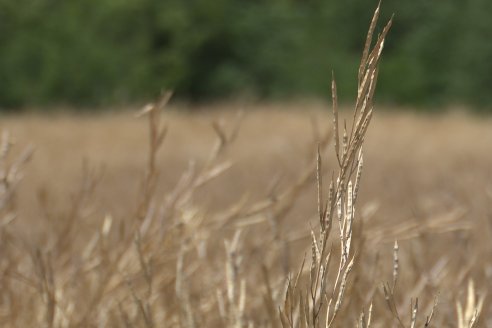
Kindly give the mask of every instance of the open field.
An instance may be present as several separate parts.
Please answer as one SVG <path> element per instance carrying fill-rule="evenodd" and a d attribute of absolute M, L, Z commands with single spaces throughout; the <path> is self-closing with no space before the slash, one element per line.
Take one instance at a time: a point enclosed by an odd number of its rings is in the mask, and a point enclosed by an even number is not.
<path fill-rule="evenodd" d="M 2 206 L 1 241 L 1 279 L 0 320 L 3 326 L 21 327 L 56 326 L 104 327 L 108 326 L 203 327 L 275 326 L 279 307 L 284 308 L 286 278 L 294 279 L 306 253 L 307 257 L 300 284 L 310 273 L 312 243 L 310 229 L 318 230 L 316 166 L 316 144 L 328 134 L 326 147 L 321 147 L 325 197 L 332 174 L 337 172 L 331 113 L 322 104 L 245 107 L 239 125 L 234 106 L 220 106 L 193 112 L 169 108 L 160 117 L 169 129 L 157 156 L 155 170 L 149 169 L 148 124 L 146 118 L 135 118 L 132 112 L 94 116 L 55 115 L 46 118 L 33 115 L 5 117 L 0 120 L 0 129 L 9 131 L 15 143 L 6 166 L 29 144 L 36 146 L 32 159 L 22 166 L 23 177 L 6 206 Z M 357 261 L 347 281 L 347 291 L 335 327 L 354 327 L 360 315 L 372 306 L 372 327 L 409 327 L 416 297 L 419 303 L 416 326 L 423 327 L 438 295 L 431 327 L 469 327 L 468 322 L 477 314 L 479 328 L 492 325 L 492 304 L 486 296 L 491 287 L 492 263 L 492 119 L 455 113 L 432 116 L 377 111 L 365 138 L 363 172 L 355 210 L 353 255 Z M 214 158 L 214 149 L 222 132 L 226 141 Z M 386 301 L 382 285 L 387 283 L 392 295 Z M 337 236 L 329 246 L 338 255 Z M 460 320 L 457 302 L 464 306 Z M 333 228 L 336 236 L 339 229 L 336 221 Z M 351 120 L 349 111 L 340 114 Z M 399 245 L 395 258 L 394 241 Z M 149 170 L 155 172 L 148 183 Z M 329 276 L 328 285 L 337 283 Z M 215 121 L 221 128 L 212 128 Z"/>
<path fill-rule="evenodd" d="M 407 113 L 383 112 L 377 113 L 364 148 L 366 168 L 361 195 L 362 203 L 377 202 L 382 216 L 402 220 L 415 216 L 417 212 L 451 206 L 466 205 L 476 201 L 477 190 L 492 189 L 492 155 L 490 149 L 492 142 L 492 119 L 465 115 L 459 113 L 432 116 Z M 83 162 L 98 170 L 102 169 L 104 174 L 96 193 L 103 198 L 106 210 L 120 215 L 121 201 L 130 204 L 138 191 L 138 185 L 147 160 L 147 122 L 134 116 L 133 111 L 120 114 L 105 114 L 95 117 L 60 115 L 52 117 L 27 116 L 3 118 L 0 127 L 10 132 L 19 150 L 31 144 L 35 147 L 35 155 L 25 172 L 25 182 L 20 187 L 19 201 L 28 218 L 39 214 L 35 197 L 39 190 L 50 189 L 55 199 L 69 198 L 69 194 L 81 179 Z M 201 203 L 213 208 L 232 203 L 246 193 L 257 199 L 266 195 L 269 180 L 279 179 L 280 187 L 301 174 L 316 148 L 313 119 L 320 130 L 331 131 L 331 115 L 326 106 L 312 105 L 302 110 L 297 110 L 300 106 L 272 106 L 253 108 L 243 108 L 245 115 L 241 123 L 237 139 L 227 151 L 226 157 L 234 164 L 223 177 L 198 196 Z M 231 129 L 238 111 L 227 111 L 225 106 L 194 113 L 170 109 L 163 114 L 163 120 L 170 129 L 158 158 L 160 171 L 159 185 L 163 192 L 170 190 L 192 160 L 199 164 L 206 160 L 217 139 L 211 123 L 222 120 L 227 128 Z M 314 215 L 315 187 L 314 182 L 307 186 L 303 211 L 311 209 Z M 325 159 L 328 171 L 333 159 L 333 153 L 328 153 Z"/>
<path fill-rule="evenodd" d="M 381 29 L 377 28 L 379 5 L 370 24 L 357 73 L 357 90 L 353 113 L 339 109 L 336 80 L 331 81 L 332 114 L 325 110 L 326 105 L 307 104 L 258 106 L 237 112 L 233 105 L 188 110 L 167 107 L 172 93 L 166 92 L 154 103 L 148 104 L 135 115 L 129 112 L 92 116 L 67 115 L 2 117 L 0 144 L 0 327 L 229 327 L 233 328 L 436 327 L 476 328 L 492 326 L 492 305 L 489 294 L 492 271 L 492 195 L 491 172 L 492 119 L 472 117 L 458 113 L 432 117 L 376 111 L 373 101 L 379 74 L 379 62 L 392 19 Z"/>

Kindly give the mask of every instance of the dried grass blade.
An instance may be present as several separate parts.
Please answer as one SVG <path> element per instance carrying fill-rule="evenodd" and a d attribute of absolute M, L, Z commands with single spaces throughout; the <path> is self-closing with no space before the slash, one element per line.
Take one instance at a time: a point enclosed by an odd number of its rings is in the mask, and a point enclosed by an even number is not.
<path fill-rule="evenodd" d="M 338 112 L 338 107 L 337 88 L 335 78 L 333 72 L 332 75 L 332 82 L 331 87 L 332 95 L 332 99 L 333 121 L 334 136 L 335 146 L 335 150 L 338 162 L 341 167 L 341 160 L 339 152 L 340 147 L 339 134 Z"/>
<path fill-rule="evenodd" d="M 378 5 L 375 11 L 371 21 L 369 29 L 367 35 L 361 61 L 358 72 L 358 78 L 359 86 L 360 88 L 362 78 L 365 70 L 372 40 L 374 31 L 376 27 L 379 16 L 380 10 L 381 1 L 379 1 Z"/>
<path fill-rule="evenodd" d="M 323 231 L 325 227 L 324 216 L 325 211 L 323 203 L 322 181 L 322 177 L 321 166 L 322 165 L 319 145 L 318 144 L 317 155 L 317 168 L 316 172 L 317 184 L 318 208 L 319 220 Z"/>

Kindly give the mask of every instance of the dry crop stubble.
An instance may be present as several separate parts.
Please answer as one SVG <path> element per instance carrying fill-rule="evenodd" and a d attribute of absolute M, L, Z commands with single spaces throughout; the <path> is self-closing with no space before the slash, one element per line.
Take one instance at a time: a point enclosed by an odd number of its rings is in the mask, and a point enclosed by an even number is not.
<path fill-rule="evenodd" d="M 461 136 L 452 136 L 452 145 L 439 141 L 439 122 L 429 123 L 421 118 L 381 117 L 382 125 L 365 139 L 373 108 L 372 100 L 383 42 L 389 27 L 384 29 L 373 45 L 370 41 L 377 19 L 379 7 L 371 24 L 358 75 L 359 91 L 355 113 L 337 119 L 336 86 L 333 81 L 334 130 L 325 131 L 328 121 L 315 125 L 314 133 L 306 138 L 309 121 L 299 127 L 300 114 L 271 112 L 244 117 L 228 114 L 222 122 L 212 115 L 203 120 L 167 113 L 168 135 L 160 112 L 169 98 L 168 94 L 141 112 L 148 128 L 135 137 L 123 131 L 137 126 L 125 119 L 104 117 L 83 122 L 88 130 L 76 129 L 81 123 L 60 119 L 66 130 L 51 128 L 48 141 L 62 146 L 55 148 L 38 147 L 35 156 L 60 159 L 60 168 L 69 170 L 66 152 L 91 151 L 94 158 L 111 159 L 104 171 L 85 164 L 82 175 L 63 182 L 73 191 L 68 198 L 51 191 L 65 173 L 47 165 L 28 175 L 35 166 L 27 167 L 23 190 L 16 188 L 29 155 L 11 147 L 6 134 L 3 139 L 2 166 L 1 284 L 0 321 L 6 327 L 88 327 L 115 326 L 138 327 L 354 327 L 486 327 L 491 305 L 485 297 L 491 270 L 489 228 L 491 194 L 486 183 L 488 168 L 487 145 L 473 144 L 477 137 L 484 142 L 492 136 L 483 125 L 477 133 L 477 124 L 462 125 L 462 118 L 448 118 L 442 128 L 473 132 L 467 144 Z M 258 129 L 272 130 L 272 123 L 289 141 L 278 138 L 258 145 Z M 414 155 L 404 159 L 399 151 L 388 154 L 388 146 L 370 142 L 371 138 L 385 142 L 392 136 L 397 147 L 411 149 Z M 466 153 L 466 157 L 447 164 L 435 149 L 452 158 L 457 149 Z M 404 128 L 409 122 L 425 135 L 420 139 Z M 37 194 L 29 184 L 38 179 L 47 186 Z M 37 197 L 40 206 L 29 210 L 22 207 L 35 201 L 26 194 Z M 109 131 L 122 138 L 109 140 L 110 148 L 103 148 Z M 397 132 L 384 133 L 387 124 L 401 125 Z M 176 156 L 174 167 L 164 165 L 170 156 Z M 295 162 L 292 154 L 302 154 L 306 160 Z M 407 177 L 417 166 L 421 168 L 415 176 Z M 212 143 L 201 135 L 216 135 Z M 361 148 L 364 141 L 366 157 L 363 162 Z M 32 129 L 24 137 L 28 140 L 36 131 Z M 246 186 L 255 186 L 251 193 L 245 193 Z M 299 130 L 299 138 L 291 135 L 293 130 Z M 258 154 L 249 161 L 245 154 Z M 372 170 L 379 178 L 367 176 Z M 436 160 L 426 162 L 432 153 Z M 402 220 L 413 214 L 415 220 Z M 23 121 L 20 126 L 36 123 Z"/>

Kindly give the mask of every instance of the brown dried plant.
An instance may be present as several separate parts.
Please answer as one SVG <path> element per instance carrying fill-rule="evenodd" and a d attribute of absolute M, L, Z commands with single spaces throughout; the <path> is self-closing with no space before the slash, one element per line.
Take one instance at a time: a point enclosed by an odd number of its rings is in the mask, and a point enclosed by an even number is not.
<path fill-rule="evenodd" d="M 358 74 L 358 91 L 350 132 L 345 122 L 342 136 L 340 136 L 336 79 L 332 80 L 334 145 L 338 166 L 338 173 L 330 182 L 327 200 L 323 195 L 323 189 L 321 163 L 321 156 L 318 152 L 317 163 L 319 233 L 311 232 L 312 241 L 311 254 L 311 263 L 306 288 L 299 284 L 299 277 L 304 273 L 300 270 L 294 283 L 289 282 L 285 298 L 284 306 L 280 313 L 283 327 L 331 327 L 336 325 L 338 316 L 343 312 L 344 300 L 350 278 L 356 259 L 356 254 L 353 248 L 353 239 L 355 223 L 355 208 L 363 165 L 362 145 L 372 117 L 374 92 L 376 87 L 379 64 L 386 36 L 392 24 L 392 18 L 386 25 L 371 48 L 372 42 L 380 11 L 378 6 L 371 21 L 363 52 Z M 330 236 L 335 220 L 338 227 L 339 256 L 337 256 L 338 264 L 336 268 L 332 268 L 332 260 L 335 256 Z"/>
<path fill-rule="evenodd" d="M 473 227 L 479 224 L 466 219 L 466 211 L 457 206 L 442 215 L 420 222 L 372 222 L 358 211 L 364 162 L 362 148 L 374 111 L 374 97 L 382 51 L 393 19 L 375 36 L 380 11 L 378 6 L 370 23 L 357 76 L 357 96 L 351 120 L 341 122 L 344 114 L 338 107 L 337 86 L 333 77 L 332 84 L 333 127 L 329 133 L 313 125 L 315 139 L 304 166 L 290 182 L 271 177 L 264 184 L 264 195 L 250 195 L 238 185 L 234 187 L 244 194 L 233 202 L 214 208 L 198 200 L 214 184 L 221 186 L 237 160 L 229 152 L 239 136 L 244 115 L 241 111 L 231 122 L 213 120 L 208 132 L 216 138 L 203 160 L 192 160 L 183 167 L 174 187 L 160 188 L 165 167 L 161 166 L 159 154 L 166 151 L 168 127 L 162 123 L 172 93 L 164 93 L 156 103 L 147 105 L 137 116 L 146 120 L 148 135 L 145 163 L 134 199 L 121 200 L 122 214 L 116 215 L 97 202 L 97 187 L 105 175 L 85 164 L 80 185 L 59 210 L 51 203 L 46 193 L 40 192 L 39 232 L 33 237 L 19 225 L 16 191 L 32 149 L 13 157 L 11 137 L 4 133 L 0 147 L 0 326 L 11 327 L 271 327 L 277 328 L 338 327 L 485 327 L 490 305 L 482 289 L 474 287 L 485 282 L 489 272 L 476 265 L 479 255 L 490 256 L 490 250 L 473 244 Z M 317 189 L 316 225 L 294 225 L 291 216 L 300 198 L 314 185 Z M 426 256 L 437 234 L 451 233 L 464 242 L 438 257 Z M 335 169 L 326 165 L 327 147 L 332 146 Z M 467 255 L 456 261 L 452 257 L 459 252 Z M 310 256 L 301 257 L 305 248 L 310 248 Z"/>

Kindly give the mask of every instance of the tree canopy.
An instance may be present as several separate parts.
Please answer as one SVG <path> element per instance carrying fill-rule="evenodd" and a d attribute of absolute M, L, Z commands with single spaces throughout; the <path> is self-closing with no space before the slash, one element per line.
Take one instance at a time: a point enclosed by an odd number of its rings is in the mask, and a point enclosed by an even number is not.
<path fill-rule="evenodd" d="M 122 0 L 0 0 L 0 107 L 13 108 L 22 106 L 63 104 L 89 106 L 138 102 L 155 96 L 163 89 L 174 89 L 177 97 L 193 101 L 202 101 L 247 95 L 259 99 L 282 99 L 296 97 L 329 97 L 330 76 L 335 72 L 341 96 L 352 100 L 355 94 L 357 64 L 367 25 L 376 5 L 375 1 L 349 0 L 340 1 L 306 0 Z M 492 18 L 492 2 L 485 0 L 412 1 L 388 0 L 383 3 L 382 15 L 386 18 L 395 13 L 394 25 L 386 45 L 386 56 L 381 66 L 378 99 L 390 103 L 426 107 L 458 103 L 487 108 L 492 102 Z"/>

